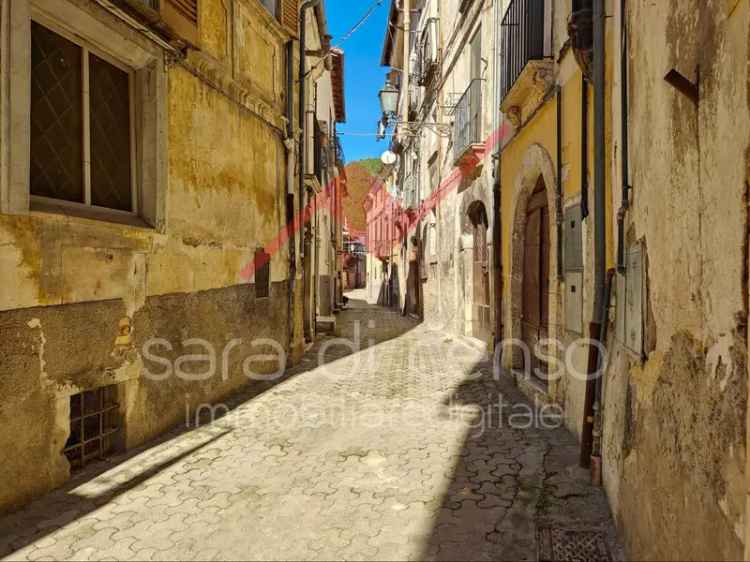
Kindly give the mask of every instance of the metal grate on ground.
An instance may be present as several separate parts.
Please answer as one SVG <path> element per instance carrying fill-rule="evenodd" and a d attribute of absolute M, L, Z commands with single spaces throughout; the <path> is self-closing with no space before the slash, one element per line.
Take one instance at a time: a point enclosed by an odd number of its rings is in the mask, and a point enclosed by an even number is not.
<path fill-rule="evenodd" d="M 608 549 L 605 534 L 601 531 L 588 529 L 569 529 L 550 527 L 540 527 L 537 532 L 538 548 L 538 562 L 612 562 L 612 557 Z"/>

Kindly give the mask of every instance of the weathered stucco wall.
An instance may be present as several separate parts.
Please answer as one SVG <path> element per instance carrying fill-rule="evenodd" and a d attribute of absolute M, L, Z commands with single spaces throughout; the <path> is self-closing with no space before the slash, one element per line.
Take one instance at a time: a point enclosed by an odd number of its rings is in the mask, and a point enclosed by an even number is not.
<path fill-rule="evenodd" d="M 0 449 L 16 452 L 2 460 L 0 478 L 15 485 L 0 487 L 0 510 L 12 508 L 64 482 L 69 477 L 69 465 L 61 452 L 68 435 L 69 395 L 108 384 L 119 383 L 124 445 L 134 446 L 185 420 L 185 411 L 220 399 L 230 391 L 251 381 L 241 372 L 244 358 L 272 350 L 252 346 L 253 339 L 268 336 L 286 348 L 288 336 L 288 252 L 285 246 L 271 258 L 270 297 L 256 299 L 254 279 L 245 282 L 239 272 L 278 231 L 284 220 L 286 154 L 283 142 L 283 46 L 288 37 L 256 1 L 204 0 L 201 25 L 206 52 L 191 52 L 187 60 L 164 68 L 168 81 L 168 181 L 163 187 L 167 219 L 163 231 L 41 212 L 20 216 L 0 215 L 0 425 Z M 181 343 L 190 338 L 201 338 L 213 346 L 217 359 L 215 375 L 187 382 L 173 375 L 157 382 L 144 376 L 144 367 L 161 374 L 164 364 L 144 361 L 143 346 L 150 338 L 163 338 L 173 349 L 155 348 L 153 353 L 173 364 L 180 355 L 207 352 L 203 347 Z M 184 369 L 199 375 L 210 367 L 205 361 L 195 361 Z M 226 362 L 221 360 L 226 344 L 237 337 L 243 341 L 234 345 Z M 91 2 L 79 2 L 84 7 L 111 17 Z M 276 366 L 265 362 L 255 370 L 276 370 Z M 239 17 L 232 26 L 232 3 Z"/>
<path fill-rule="evenodd" d="M 622 529 L 629 555 L 636 559 L 740 559 L 744 556 L 746 487 L 747 331 L 748 157 L 750 146 L 750 113 L 748 93 L 750 6 L 746 1 L 673 0 L 657 2 L 628 1 L 631 49 L 629 71 L 632 204 L 626 223 L 626 244 L 642 243 L 645 251 L 644 358 L 633 355 L 616 341 L 607 381 L 605 411 L 605 481 L 614 512 Z M 700 66 L 700 100 L 697 106 L 663 79 L 673 67 L 693 81 Z"/>

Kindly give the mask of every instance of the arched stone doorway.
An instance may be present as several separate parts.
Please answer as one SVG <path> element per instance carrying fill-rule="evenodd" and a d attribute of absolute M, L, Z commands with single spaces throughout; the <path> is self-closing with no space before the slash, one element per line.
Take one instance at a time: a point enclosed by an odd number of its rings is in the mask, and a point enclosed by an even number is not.
<path fill-rule="evenodd" d="M 549 224 L 549 212 L 544 181 L 540 175 L 536 186 L 527 203 L 524 236 L 523 280 L 521 306 L 521 338 L 531 351 L 536 349 L 538 342 L 547 338 L 549 334 L 549 289 L 550 285 L 549 250 L 550 229 Z M 533 352 L 530 357 L 530 364 L 523 367 L 535 373 L 537 369 L 546 371 L 544 362 L 538 360 Z"/>
<path fill-rule="evenodd" d="M 541 339 L 554 339 L 558 337 L 559 313 L 559 284 L 556 276 L 558 256 L 556 252 L 557 244 L 555 184 L 554 165 L 547 151 L 539 145 L 534 144 L 527 149 L 521 170 L 514 183 L 513 228 L 511 243 L 511 277 L 510 306 L 506 308 L 510 333 L 505 336 L 526 343 L 530 353 L 525 353 L 521 345 L 515 345 L 505 362 L 507 366 L 525 370 L 526 374 L 536 375 L 536 367 L 544 373 L 544 363 L 535 358 L 535 345 Z M 554 396 L 554 389 L 550 388 L 550 394 Z"/>
<path fill-rule="evenodd" d="M 488 241 L 489 220 L 484 204 L 480 201 L 475 201 L 469 208 L 467 213 L 471 226 L 473 253 L 471 279 L 472 277 L 471 290 L 466 293 L 471 296 L 472 306 L 472 336 L 487 342 L 491 340 L 492 332 L 490 268 Z"/>

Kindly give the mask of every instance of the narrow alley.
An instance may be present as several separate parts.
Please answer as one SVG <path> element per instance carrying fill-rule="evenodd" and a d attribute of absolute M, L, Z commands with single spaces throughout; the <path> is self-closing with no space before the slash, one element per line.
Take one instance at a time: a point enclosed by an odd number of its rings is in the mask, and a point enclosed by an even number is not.
<path fill-rule="evenodd" d="M 545 562 L 750 559 L 750 0 L 0 0 L 0 560 L 518 560 Z"/>
<path fill-rule="evenodd" d="M 537 556 L 537 527 L 580 532 L 586 541 L 566 541 L 585 559 L 619 559 L 604 493 L 588 483 L 588 472 L 577 467 L 578 449 L 575 438 L 564 429 L 554 429 L 555 420 L 531 419 L 521 413 L 528 403 L 504 375 L 493 381 L 491 362 L 469 340 L 448 336 L 390 310 L 366 304 L 360 291 L 349 294 L 349 307 L 339 317 L 341 335 L 354 350 L 329 337 L 321 340 L 283 379 L 234 397 L 219 418 L 194 428 L 194 420 L 157 442 L 79 472 L 67 485 L 0 521 L 0 554 L 10 560 L 71 559 L 75 560 L 348 559 L 534 560 Z"/>

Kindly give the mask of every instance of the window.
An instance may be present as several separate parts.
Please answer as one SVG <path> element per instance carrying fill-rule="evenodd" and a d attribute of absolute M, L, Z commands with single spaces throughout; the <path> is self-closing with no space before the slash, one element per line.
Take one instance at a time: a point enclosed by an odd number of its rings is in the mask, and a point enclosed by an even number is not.
<path fill-rule="evenodd" d="M 438 187 L 439 181 L 438 158 L 438 154 L 436 150 L 428 161 L 429 188 L 430 194 L 436 191 Z"/>
<path fill-rule="evenodd" d="M 31 195 L 41 197 L 129 212 L 135 211 L 132 167 L 133 153 L 131 126 L 131 74 L 88 49 L 71 41 L 36 22 L 31 22 Z"/>
<path fill-rule="evenodd" d="M 70 433 L 63 452 L 68 459 L 73 470 L 82 468 L 91 461 L 101 459 L 114 451 L 116 444 L 116 439 L 119 428 L 119 405 L 117 401 L 117 385 L 110 385 L 70 396 Z"/>
<path fill-rule="evenodd" d="M 277 17 L 277 6 L 278 0 L 260 0 L 261 4 L 275 17 Z"/>
<path fill-rule="evenodd" d="M 9 24 L 2 29 L 2 41 L 13 46 L 1 60 L 3 76 L 12 76 L 9 87 L 2 90 L 0 151 L 5 165 L 0 180 L 0 213 L 23 214 L 33 211 L 63 213 L 82 217 L 164 229 L 165 190 L 167 178 L 167 80 L 164 49 L 136 32 L 121 31 L 116 17 L 93 18 L 86 10 L 69 0 L 58 0 L 50 11 L 48 0 L 14 0 L 9 7 Z"/>

